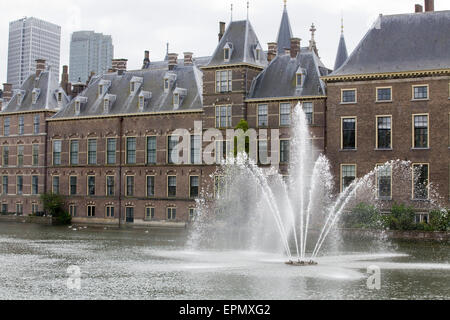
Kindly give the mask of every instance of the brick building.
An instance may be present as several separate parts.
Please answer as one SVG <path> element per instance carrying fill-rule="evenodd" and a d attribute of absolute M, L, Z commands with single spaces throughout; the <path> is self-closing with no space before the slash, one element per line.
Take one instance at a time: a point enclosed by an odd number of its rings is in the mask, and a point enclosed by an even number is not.
<path fill-rule="evenodd" d="M 2 191 L 1 202 L 8 206 L 6 211 L 29 213 L 40 210 L 37 193 L 54 192 L 67 196 L 67 209 L 77 222 L 128 223 L 144 225 L 183 225 L 195 214 L 196 200 L 203 189 L 210 196 L 216 192 L 216 164 L 206 164 L 200 150 L 212 143 L 217 147 L 211 156 L 218 158 L 227 153 L 229 144 L 225 138 L 207 141 L 202 134 L 213 127 L 225 137 L 226 129 L 233 128 L 244 118 L 252 129 L 280 129 L 279 157 L 281 174 L 288 174 L 291 115 L 294 106 L 301 101 L 310 127 L 312 142 L 318 152 L 324 153 L 330 158 L 338 187 L 343 188 L 354 178 L 363 176 L 378 164 L 393 159 L 407 159 L 419 165 L 424 176 L 419 178 L 423 182 L 435 181 L 440 193 L 449 197 L 449 104 L 450 62 L 448 58 L 448 26 L 450 11 L 434 12 L 428 7 L 428 12 L 393 16 L 381 16 L 349 58 L 342 33 L 334 72 L 325 67 L 320 59 L 315 38 L 316 27 L 311 25 L 311 38 L 305 46 L 292 33 L 285 5 L 276 42 L 268 43 L 268 51 L 264 50 L 249 20 L 233 21 L 227 26 L 220 22 L 218 45 L 210 57 L 196 57 L 190 52 L 185 52 L 181 59 L 176 53 L 168 53 L 166 61 L 152 62 L 146 50 L 142 69 L 131 71 L 117 68 L 106 74 L 91 77 L 87 86 L 75 83 L 72 89 L 65 76 L 62 86 L 43 84 L 46 72 L 31 76 L 20 90 L 13 93 L 11 101 L 5 102 L 0 115 L 3 131 L 0 137 L 2 148 L 9 147 L 9 159 L 16 159 L 19 148 L 23 156 L 23 164 L 2 163 L 2 178 L 7 177 L 7 191 Z M 389 190 L 396 190 L 386 200 L 410 200 L 421 193 L 395 187 L 395 180 L 390 179 Z M 183 164 L 178 165 L 173 152 L 179 142 L 184 142 L 189 151 Z M 270 140 L 259 138 L 258 150 L 269 149 Z M 34 144 L 40 145 L 38 162 L 33 162 Z M 33 132 L 35 115 L 40 115 L 39 130 Z M 36 91 L 43 104 L 32 104 Z M 8 85 L 2 97 L 9 99 Z M 38 180 L 38 189 L 32 188 Z"/>

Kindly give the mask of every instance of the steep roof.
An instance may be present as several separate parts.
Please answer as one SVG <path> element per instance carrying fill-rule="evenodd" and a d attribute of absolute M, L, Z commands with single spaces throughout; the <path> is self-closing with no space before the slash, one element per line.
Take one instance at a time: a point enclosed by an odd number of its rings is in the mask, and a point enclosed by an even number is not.
<path fill-rule="evenodd" d="M 78 117 L 101 116 L 125 114 L 133 114 L 158 112 L 202 110 L 202 74 L 196 65 L 185 66 L 181 63 L 172 71 L 167 70 L 167 62 L 160 63 L 153 63 L 153 67 L 145 70 L 128 71 L 120 75 L 117 73 L 111 73 L 100 76 L 94 77 L 84 91 L 65 108 L 52 117 L 55 119 L 59 118 Z M 115 97 L 110 105 L 109 110 L 105 113 L 103 102 L 104 96 L 98 96 L 98 90 L 100 82 L 106 82 L 111 81 L 107 93 L 108 94 Z M 130 84 L 133 79 L 142 78 L 142 83 L 138 90 L 134 94 L 130 94 Z M 183 92 L 182 100 L 180 107 L 174 107 L 173 98 L 175 90 Z M 144 108 L 140 111 L 138 103 L 140 93 L 150 95 L 145 98 Z M 80 104 L 80 113 L 76 115 L 75 104 L 77 99 L 86 99 L 86 102 Z M 164 92 L 164 79 L 168 77 L 173 80 L 168 91 Z"/>
<path fill-rule="evenodd" d="M 302 48 L 300 53 L 297 58 L 293 58 L 288 54 L 278 55 L 264 71 L 259 74 L 257 78 L 253 81 L 250 93 L 248 99 L 276 98 L 282 98 L 308 96 L 319 96 L 325 94 L 325 87 L 323 82 L 320 77 L 326 75 L 329 71 L 322 63 L 315 53 L 307 48 Z M 301 70 L 304 74 L 304 84 L 300 87 L 296 87 L 296 73 Z"/>
<path fill-rule="evenodd" d="M 286 6 L 285 4 L 284 8 L 280 25 L 277 37 L 278 53 L 278 54 L 282 54 L 285 52 L 285 48 L 289 48 L 290 50 L 291 43 L 291 39 L 293 35 L 289 18 Z"/>
<path fill-rule="evenodd" d="M 208 65 L 209 66 L 230 65 L 244 63 L 263 67 L 267 65 L 267 56 L 260 44 L 256 34 L 251 24 L 247 19 L 242 21 L 235 21 L 231 22 L 221 40 L 216 48 Z M 231 44 L 232 50 L 229 61 L 224 61 L 224 47 Z M 260 58 L 258 61 L 255 52 L 257 47 L 260 51 Z"/>
<path fill-rule="evenodd" d="M 38 78 L 34 73 L 29 76 L 22 85 L 20 89 L 14 90 L 13 95 L 11 99 L 1 112 L 4 113 L 19 112 L 38 111 L 45 110 L 56 111 L 67 104 L 69 100 L 64 91 L 59 85 L 57 79 L 47 70 L 41 73 Z M 36 103 L 32 104 L 32 94 L 35 89 L 38 93 Z M 62 102 L 58 105 L 57 96 L 58 91 L 62 93 Z M 21 95 L 23 101 L 19 102 L 19 94 Z"/>
<path fill-rule="evenodd" d="M 334 71 L 338 69 L 344 64 L 348 57 L 348 54 L 345 39 L 344 35 L 342 32 L 340 39 L 334 67 Z"/>
<path fill-rule="evenodd" d="M 330 76 L 340 76 L 345 75 L 413 71 L 421 71 L 450 68 L 450 39 L 449 35 L 450 25 L 450 11 L 431 12 L 380 16 L 373 26 L 367 33 L 345 63 L 339 69 L 334 71 Z"/>

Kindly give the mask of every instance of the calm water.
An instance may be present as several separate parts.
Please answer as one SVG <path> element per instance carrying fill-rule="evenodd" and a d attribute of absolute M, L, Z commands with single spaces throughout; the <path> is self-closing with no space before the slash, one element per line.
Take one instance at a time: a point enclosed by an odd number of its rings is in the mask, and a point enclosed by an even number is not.
<path fill-rule="evenodd" d="M 283 256 L 269 253 L 251 252 L 189 251 L 184 250 L 187 236 L 185 231 L 137 230 L 105 230 L 101 228 L 79 228 L 75 231 L 66 227 L 54 227 L 24 224 L 0 223 L 0 299 L 208 299 L 450 299 L 450 244 L 431 242 L 392 242 L 385 246 L 379 246 L 368 240 L 354 239 L 345 239 L 338 254 L 331 254 L 318 259 L 319 267 L 293 267 L 285 265 Z M 381 269 L 381 290 L 371 290 L 367 289 L 367 268 L 374 265 Z M 80 290 L 67 288 L 68 270 L 69 266 L 78 266 L 82 273 Z"/>

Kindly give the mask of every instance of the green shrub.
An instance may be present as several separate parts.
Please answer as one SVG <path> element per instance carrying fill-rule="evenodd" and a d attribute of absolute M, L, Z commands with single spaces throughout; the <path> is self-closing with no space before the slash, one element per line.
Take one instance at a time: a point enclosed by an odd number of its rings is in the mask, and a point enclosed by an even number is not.
<path fill-rule="evenodd" d="M 396 219 L 391 219 L 389 228 L 393 230 L 415 230 L 417 227 L 415 220 L 416 213 L 412 207 L 407 207 L 403 204 L 400 205 L 394 204 L 391 210 L 391 216 Z"/>
<path fill-rule="evenodd" d="M 445 210 L 439 211 L 440 210 L 435 210 L 430 212 L 429 217 L 429 224 L 433 231 L 450 231 L 450 211 Z"/>
<path fill-rule="evenodd" d="M 343 219 L 344 226 L 350 228 L 374 229 L 378 229 L 383 226 L 382 219 L 381 215 L 379 211 L 376 207 L 364 203 L 360 203 L 359 205 L 352 209 L 352 211 L 346 214 Z"/>
<path fill-rule="evenodd" d="M 44 211 L 48 214 L 55 218 L 59 224 L 70 224 L 72 218 L 64 209 L 64 200 L 62 196 L 57 194 L 41 194 L 41 200 L 43 203 Z"/>

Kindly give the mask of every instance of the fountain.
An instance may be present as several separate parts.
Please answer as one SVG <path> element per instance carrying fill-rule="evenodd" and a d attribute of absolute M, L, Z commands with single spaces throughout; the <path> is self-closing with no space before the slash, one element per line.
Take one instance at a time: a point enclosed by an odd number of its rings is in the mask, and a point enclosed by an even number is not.
<path fill-rule="evenodd" d="M 290 149 L 289 177 L 279 174 L 278 168 L 264 168 L 251 161 L 245 153 L 238 154 L 236 158 L 230 159 L 211 177 L 215 182 L 218 192 L 214 195 L 206 194 L 197 202 L 199 212 L 191 232 L 190 247 L 197 248 L 203 245 L 228 249 L 274 251 L 283 250 L 287 258 L 286 266 L 315 266 L 317 257 L 324 247 L 327 240 L 341 237 L 335 227 L 343 213 L 359 202 L 377 204 L 377 189 L 375 181 L 378 173 L 388 167 L 394 171 L 407 182 L 411 175 L 411 163 L 399 160 L 391 161 L 379 166 L 363 177 L 352 182 L 337 196 L 333 195 L 335 190 L 329 161 L 324 155 L 318 155 L 312 144 L 306 117 L 300 104 L 294 108 Z M 216 198 L 211 202 L 206 199 Z"/>

